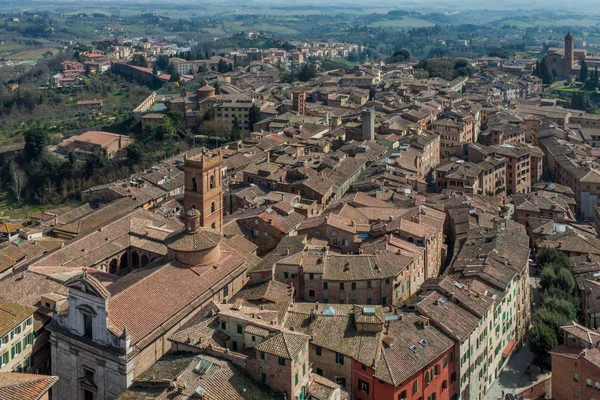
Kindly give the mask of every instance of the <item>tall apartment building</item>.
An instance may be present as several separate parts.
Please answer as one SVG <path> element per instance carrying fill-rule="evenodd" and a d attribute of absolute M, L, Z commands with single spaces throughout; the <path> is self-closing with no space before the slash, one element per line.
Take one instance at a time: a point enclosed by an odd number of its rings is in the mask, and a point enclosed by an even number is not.
<path fill-rule="evenodd" d="M 34 307 L 25 307 L 11 301 L 0 299 L 0 372 L 24 372 L 29 370 L 33 365 L 34 330 L 33 325 L 33 315 L 36 310 Z"/>
<path fill-rule="evenodd" d="M 461 399 L 482 399 L 491 383 L 487 380 L 489 366 L 488 359 L 491 348 L 489 340 L 493 334 L 489 324 L 493 316 L 494 302 L 491 298 L 477 294 L 449 277 L 444 277 L 438 282 L 423 285 L 425 293 L 417 304 L 416 309 L 429 318 L 431 323 L 437 326 L 457 342 L 456 351 L 456 356 L 458 371 L 457 390 L 461 395 Z"/>
<path fill-rule="evenodd" d="M 237 119 L 242 130 L 247 131 L 253 129 L 249 125 L 249 114 L 250 108 L 255 105 L 255 100 L 244 95 L 223 95 L 217 97 L 217 101 L 212 109 L 214 120 L 225 123 L 229 126 L 233 126 L 235 120 Z"/>
<path fill-rule="evenodd" d="M 496 226 L 492 228 L 479 228 L 470 230 L 466 238 L 456 250 L 456 255 L 451 266 L 445 274 L 457 283 L 454 295 L 460 293 L 458 289 L 464 290 L 471 296 L 480 299 L 487 298 L 493 300 L 493 307 L 488 309 L 473 337 L 477 341 L 469 345 L 468 361 L 481 371 L 476 378 L 471 377 L 470 383 L 484 393 L 498 376 L 515 348 L 522 343 L 530 323 L 531 314 L 530 309 L 529 256 L 529 239 L 522 229 L 517 227 L 507 228 Z M 479 354 L 473 361 L 470 345 Z M 473 390 L 469 385 L 469 391 Z"/>
<path fill-rule="evenodd" d="M 447 116 L 441 117 L 431 123 L 431 130 L 440 135 L 440 150 L 442 155 L 446 157 L 454 155 L 464 154 L 464 146 L 473 142 L 475 120 L 469 115 L 465 116 L 451 115 Z"/>
<path fill-rule="evenodd" d="M 487 146 L 481 145 L 472 145 L 468 147 L 468 156 L 470 161 L 476 162 L 480 162 L 491 156 L 505 159 L 506 176 L 505 179 L 506 192 L 507 196 L 518 193 L 530 193 L 532 185 L 540 181 L 542 176 L 542 166 L 544 154 L 538 147 L 527 144 L 504 144 L 502 145 Z"/>

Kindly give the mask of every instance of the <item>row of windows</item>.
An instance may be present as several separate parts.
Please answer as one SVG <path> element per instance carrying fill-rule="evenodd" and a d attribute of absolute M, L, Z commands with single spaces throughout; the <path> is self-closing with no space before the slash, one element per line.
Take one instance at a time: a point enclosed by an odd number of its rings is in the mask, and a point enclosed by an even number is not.
<path fill-rule="evenodd" d="M 345 288 L 345 283 L 340 281 L 339 286 L 339 290 L 344 292 Z M 352 281 L 351 286 L 351 290 L 356 290 L 357 288 L 357 283 Z M 385 282 L 386 286 L 391 284 L 391 278 L 387 278 L 386 277 Z M 328 282 L 323 282 L 323 288 L 324 290 L 328 290 Z M 371 288 L 372 284 L 371 281 L 366 281 L 367 283 L 367 288 Z M 312 278 L 313 277 L 309 278 L 312 279 Z"/>
<path fill-rule="evenodd" d="M 365 305 L 372 305 L 372 298 L 368 297 L 366 300 Z M 341 298 L 335 303 L 338 304 L 346 304 L 346 300 L 342 298 Z M 381 299 L 381 304 L 385 305 L 386 303 L 387 305 L 387 298 L 388 297 L 384 296 Z M 352 298 L 349 303 L 350 304 L 358 304 L 357 300 L 356 298 Z M 321 303 L 328 304 L 329 302 L 328 298 L 323 298 Z M 314 298 L 314 291 L 309 291 L 309 296 L 310 298 Z"/>
<path fill-rule="evenodd" d="M 27 348 L 33 344 L 34 340 L 34 333 L 30 333 L 21 340 L 11 346 L 11 350 L 3 353 L 0 357 L 0 369 L 4 365 L 8 364 L 14 358 Z"/>
<path fill-rule="evenodd" d="M 2 344 L 6 344 L 10 341 L 8 340 L 13 340 L 15 336 L 21 334 L 21 332 L 26 330 L 27 326 L 28 326 L 32 325 L 33 321 L 33 317 L 30 317 L 17 326 L 11 331 L 4 336 L 1 341 Z"/>

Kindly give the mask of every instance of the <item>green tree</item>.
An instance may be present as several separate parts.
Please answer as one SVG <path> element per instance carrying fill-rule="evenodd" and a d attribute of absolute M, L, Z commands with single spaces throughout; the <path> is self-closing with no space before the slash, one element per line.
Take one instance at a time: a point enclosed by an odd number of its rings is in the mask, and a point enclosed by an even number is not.
<path fill-rule="evenodd" d="M 542 297 L 542 306 L 558 314 L 564 315 L 570 320 L 575 320 L 577 316 L 577 312 L 576 308 L 574 304 L 568 300 L 563 298 L 546 295 Z"/>
<path fill-rule="evenodd" d="M 545 59 L 542 59 L 542 61 L 540 64 L 540 75 L 539 75 L 542 80 L 543 85 L 544 84 L 550 84 L 554 81 L 554 77 L 547 64 Z"/>
<path fill-rule="evenodd" d="M 496 57 L 504 59 L 508 59 L 509 58 L 509 54 L 506 50 L 499 47 L 497 47 L 489 51 L 488 55 L 491 57 Z"/>
<path fill-rule="evenodd" d="M 144 151 L 141 145 L 137 143 L 132 144 L 126 148 L 126 153 L 128 162 L 132 165 L 140 164 L 143 162 L 144 156 Z"/>
<path fill-rule="evenodd" d="M 599 89 L 600 82 L 599 81 L 600 78 L 598 74 L 598 68 L 596 65 L 593 74 L 593 89 L 595 90 Z"/>
<path fill-rule="evenodd" d="M 549 327 L 543 324 L 535 325 L 528 331 L 527 340 L 528 345 L 532 352 L 538 356 L 542 357 L 546 357 L 551 350 L 558 345 L 558 342 L 554 331 Z"/>
<path fill-rule="evenodd" d="M 147 67 L 147 61 L 144 55 L 142 54 L 135 54 L 132 58 L 131 65 L 143 67 Z"/>
<path fill-rule="evenodd" d="M 552 329 L 555 334 L 558 342 L 562 336 L 561 327 L 566 325 L 571 322 L 567 315 L 560 314 L 555 312 L 548 307 L 545 306 L 538 309 L 533 318 L 533 325 L 537 325 L 542 324 Z"/>
<path fill-rule="evenodd" d="M 229 139 L 231 141 L 238 141 L 242 139 L 243 137 L 242 128 L 241 130 L 240 122 L 237 116 L 236 115 L 233 122 Z"/>
<path fill-rule="evenodd" d="M 316 76 L 316 66 L 312 63 L 305 63 L 298 74 L 298 80 L 305 82 L 306 82 L 312 79 Z"/>
<path fill-rule="evenodd" d="M 587 64 L 584 58 L 581 62 L 580 67 L 580 72 L 579 79 L 580 81 L 585 83 L 589 76 L 589 73 Z"/>
<path fill-rule="evenodd" d="M 554 264 L 546 264 L 542 269 L 540 276 L 540 286 L 544 288 L 548 288 L 554 286 L 556 281 L 556 268 Z"/>
<path fill-rule="evenodd" d="M 581 92 L 573 92 L 571 96 L 571 108 L 579 110 L 585 110 L 586 106 L 586 102 L 585 93 Z"/>
<path fill-rule="evenodd" d="M 409 61 L 411 56 L 410 51 L 406 49 L 402 49 L 393 53 L 389 60 L 387 61 L 390 63 L 395 63 Z"/>
<path fill-rule="evenodd" d="M 171 110 L 166 113 L 167 117 L 171 119 L 173 123 L 174 126 L 178 127 L 183 120 L 184 118 L 184 113 L 180 111 L 175 110 Z"/>
<path fill-rule="evenodd" d="M 560 267 L 570 268 L 571 262 L 567 254 L 555 248 L 548 248 L 544 247 L 537 251 L 536 258 L 537 264 L 544 266 L 547 264 L 554 264 Z"/>
<path fill-rule="evenodd" d="M 167 70 L 169 66 L 169 56 L 167 55 L 159 55 L 156 60 L 156 65 L 158 69 L 163 70 Z"/>
<path fill-rule="evenodd" d="M 249 110 L 248 121 L 249 125 L 249 129 L 252 131 L 255 124 L 261 120 L 262 118 L 262 114 L 260 108 L 255 104 L 253 104 L 251 108 Z"/>
<path fill-rule="evenodd" d="M 168 67 L 167 72 L 170 76 L 170 81 L 174 82 L 178 82 L 180 79 L 180 75 L 177 70 L 177 68 L 175 64 L 171 63 Z"/>
<path fill-rule="evenodd" d="M 45 150 L 46 146 L 50 144 L 49 138 L 46 132 L 40 128 L 34 128 L 29 130 L 24 134 L 25 140 L 25 144 L 23 152 L 26 161 L 37 159 L 38 157 L 42 155 Z"/>

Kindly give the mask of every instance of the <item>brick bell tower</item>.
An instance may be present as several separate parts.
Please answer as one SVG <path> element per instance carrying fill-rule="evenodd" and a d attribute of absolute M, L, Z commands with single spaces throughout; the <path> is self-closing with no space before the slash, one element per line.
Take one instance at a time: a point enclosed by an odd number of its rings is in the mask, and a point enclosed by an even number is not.
<path fill-rule="evenodd" d="M 565 76 L 569 76 L 572 72 L 575 60 L 574 51 L 574 38 L 573 34 L 569 31 L 565 37 L 564 53 L 565 67 Z"/>
<path fill-rule="evenodd" d="M 193 208 L 197 209 L 200 213 L 200 226 L 214 229 L 221 234 L 222 230 L 223 220 L 223 198 L 221 166 L 223 161 L 221 151 L 215 154 L 204 152 L 202 154 L 189 158 L 184 156 L 184 207 L 186 212 Z"/>

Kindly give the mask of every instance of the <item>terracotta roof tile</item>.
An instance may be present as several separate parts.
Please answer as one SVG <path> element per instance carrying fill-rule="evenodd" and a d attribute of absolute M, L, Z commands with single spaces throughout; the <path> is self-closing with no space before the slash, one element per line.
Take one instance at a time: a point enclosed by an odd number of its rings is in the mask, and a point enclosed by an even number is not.
<path fill-rule="evenodd" d="M 38 400 L 45 394 L 46 394 L 58 379 L 58 377 L 20 373 L 6 372 L 0 372 L 0 399 L 5 400 Z"/>
<path fill-rule="evenodd" d="M 0 298 L 0 337 L 7 333 L 15 327 L 33 314 L 37 310 L 33 307 L 23 306 L 11 301 Z"/>
<path fill-rule="evenodd" d="M 291 360 L 298 354 L 304 346 L 308 346 L 309 337 L 302 334 L 281 332 L 265 340 L 255 347 L 259 351 L 260 351 Z"/>

